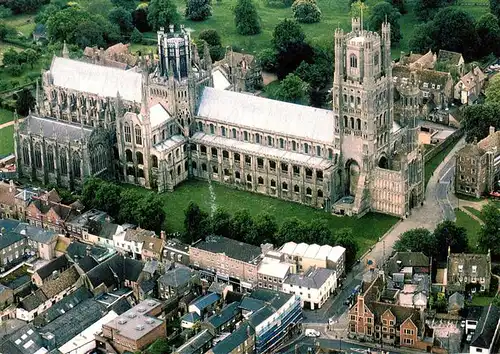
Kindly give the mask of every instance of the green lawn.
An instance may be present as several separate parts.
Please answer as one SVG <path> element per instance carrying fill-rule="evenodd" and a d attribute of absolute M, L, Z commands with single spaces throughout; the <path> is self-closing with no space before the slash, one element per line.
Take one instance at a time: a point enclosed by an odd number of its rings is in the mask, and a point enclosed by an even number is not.
<path fill-rule="evenodd" d="M 2 108 L 0 108 L 0 124 L 2 124 L 13 120 L 14 118 L 13 112 L 10 111 Z"/>
<path fill-rule="evenodd" d="M 449 153 L 451 151 L 458 141 L 456 142 L 451 144 L 437 154 L 432 158 L 425 163 L 425 184 L 426 186 L 428 182 L 433 173 L 436 169 Z"/>
<path fill-rule="evenodd" d="M 471 213 L 480 219 L 481 219 L 481 211 L 473 207 L 467 206 L 462 207 L 464 208 Z"/>
<path fill-rule="evenodd" d="M 34 15 L 14 15 L 16 16 L 11 16 L 5 19 L 6 24 L 13 27 L 25 37 L 30 38 L 34 29 L 36 25 L 34 19 Z"/>
<path fill-rule="evenodd" d="M 472 250 L 476 249 L 478 245 L 478 239 L 479 233 L 481 226 L 478 221 L 474 219 L 469 215 L 463 211 L 455 208 L 456 220 L 457 225 L 465 228 L 467 232 L 468 237 L 469 245 Z"/>
<path fill-rule="evenodd" d="M 360 248 L 359 255 L 363 253 L 370 247 L 393 225 L 397 222 L 397 218 L 380 214 L 369 214 L 360 219 L 347 217 L 337 217 L 323 211 L 311 208 L 297 203 L 289 202 L 249 192 L 234 189 L 212 182 L 216 205 L 232 213 L 241 209 L 246 209 L 254 216 L 261 212 L 266 211 L 276 216 L 278 223 L 289 217 L 296 217 L 307 222 L 317 219 L 324 219 L 333 231 L 346 227 L 351 228 Z M 204 181 L 188 181 L 175 189 L 174 193 L 165 193 L 160 195 L 165 200 L 166 226 L 169 231 L 183 231 L 184 211 L 191 200 L 196 203 L 204 210 L 209 212 L 211 207 L 211 199 L 208 182 Z M 136 190 L 146 193 L 153 193 L 140 187 Z"/>
<path fill-rule="evenodd" d="M 14 152 L 14 145 L 13 141 L 14 127 L 12 124 L 11 126 L 0 129 L 0 155 L 9 154 Z"/>
<path fill-rule="evenodd" d="M 472 298 L 471 305 L 476 306 L 489 306 L 492 302 L 494 298 L 495 297 L 479 296 L 475 296 Z"/>

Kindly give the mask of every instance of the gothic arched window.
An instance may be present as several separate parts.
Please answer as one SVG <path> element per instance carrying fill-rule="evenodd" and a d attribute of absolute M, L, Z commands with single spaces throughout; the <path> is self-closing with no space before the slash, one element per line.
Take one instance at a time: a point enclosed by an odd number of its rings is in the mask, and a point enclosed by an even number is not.
<path fill-rule="evenodd" d="M 143 158 L 143 154 L 140 152 L 136 152 L 136 156 L 137 164 L 141 164 L 140 165 L 144 164 Z"/>
<path fill-rule="evenodd" d="M 59 156 L 60 166 L 61 175 L 66 176 L 68 172 L 67 163 L 67 150 L 64 148 L 59 152 Z"/>
<path fill-rule="evenodd" d="M 157 168 L 158 166 L 158 158 L 154 155 L 151 156 L 152 163 L 152 167 L 153 167 Z"/>
<path fill-rule="evenodd" d="M 124 132 L 125 142 L 130 143 L 131 143 L 131 128 L 129 124 L 127 123 L 125 123 L 124 126 Z"/>
<path fill-rule="evenodd" d="M 49 145 L 47 149 L 47 164 L 48 172 L 54 172 L 55 168 L 54 163 L 54 151 L 53 146 Z"/>
<path fill-rule="evenodd" d="M 203 132 L 203 124 L 200 120 L 200 122 L 198 122 L 198 130 L 201 132 Z"/>
<path fill-rule="evenodd" d="M 125 151 L 126 155 L 126 162 L 133 162 L 132 151 L 128 149 Z"/>
<path fill-rule="evenodd" d="M 141 127 L 138 125 L 136 125 L 135 128 L 135 141 L 137 145 L 142 145 L 142 136 Z"/>
<path fill-rule="evenodd" d="M 357 62 L 357 56 L 355 54 L 351 54 L 350 57 L 350 67 L 353 68 L 357 68 L 358 63 Z"/>
<path fill-rule="evenodd" d="M 73 176 L 76 178 L 80 178 L 81 176 L 81 172 L 80 168 L 81 162 L 80 156 L 78 152 L 74 152 L 72 156 L 72 164 Z"/>
<path fill-rule="evenodd" d="M 35 166 L 37 169 L 41 169 L 42 167 L 42 162 L 41 147 L 40 143 L 36 143 L 35 146 Z"/>
<path fill-rule="evenodd" d="M 358 118 L 356 121 L 356 126 L 357 124 L 356 128 L 357 130 L 361 130 L 361 120 Z"/>
<path fill-rule="evenodd" d="M 317 156 L 321 156 L 321 146 L 316 146 L 316 154 Z"/>
<path fill-rule="evenodd" d="M 25 140 L 23 143 L 23 159 L 25 167 L 30 165 L 30 159 L 29 146 L 27 141 Z"/>

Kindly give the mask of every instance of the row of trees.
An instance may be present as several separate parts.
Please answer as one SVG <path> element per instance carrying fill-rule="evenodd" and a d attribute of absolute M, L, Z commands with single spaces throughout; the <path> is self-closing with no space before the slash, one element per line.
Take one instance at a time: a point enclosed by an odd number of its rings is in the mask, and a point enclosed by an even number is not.
<path fill-rule="evenodd" d="M 97 178 L 90 178 L 86 180 L 82 189 L 81 200 L 86 208 L 95 208 L 106 212 L 120 223 L 133 223 L 145 229 L 152 230 L 159 232 L 162 228 L 165 219 L 165 215 L 163 203 L 159 196 L 153 193 L 144 193 L 144 191 L 130 188 L 125 188 L 113 183 L 108 182 Z"/>
<path fill-rule="evenodd" d="M 295 217 L 286 219 L 279 226 L 274 216 L 266 212 L 261 213 L 252 218 L 247 209 L 237 210 L 233 215 L 222 209 L 218 209 L 211 215 L 200 209 L 198 205 L 191 202 L 185 211 L 185 231 L 183 235 L 183 241 L 190 244 L 211 234 L 218 235 L 258 246 L 264 243 L 271 243 L 278 246 L 290 241 L 334 245 L 340 245 L 346 248 L 346 264 L 353 264 L 359 247 L 353 239 L 352 229 L 348 228 L 339 230 L 333 233 L 324 219 L 318 219 L 307 223 Z"/>

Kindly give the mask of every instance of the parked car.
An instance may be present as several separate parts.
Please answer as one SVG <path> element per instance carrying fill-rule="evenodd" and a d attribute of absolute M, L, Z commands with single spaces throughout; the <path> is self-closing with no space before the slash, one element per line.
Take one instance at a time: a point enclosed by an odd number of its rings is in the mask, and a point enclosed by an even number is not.
<path fill-rule="evenodd" d="M 314 329 L 305 329 L 305 336 L 310 337 L 319 337 L 321 335 L 320 332 Z"/>

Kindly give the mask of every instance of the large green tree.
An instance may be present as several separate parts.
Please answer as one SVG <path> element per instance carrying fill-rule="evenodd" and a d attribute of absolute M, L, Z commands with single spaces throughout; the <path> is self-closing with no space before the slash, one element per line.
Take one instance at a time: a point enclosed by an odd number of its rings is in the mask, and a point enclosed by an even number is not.
<path fill-rule="evenodd" d="M 336 240 L 326 220 L 324 219 L 316 219 L 311 221 L 308 228 L 308 232 L 306 236 L 306 242 L 312 244 L 314 243 L 322 245 L 335 245 Z"/>
<path fill-rule="evenodd" d="M 108 18 L 111 23 L 117 25 L 122 35 L 126 36 L 130 35 L 134 28 L 132 20 L 131 12 L 121 7 L 117 7 L 112 9 L 108 15 Z"/>
<path fill-rule="evenodd" d="M 481 218 L 484 222 L 481 228 L 478 241 L 480 250 L 484 252 L 491 250 L 492 255 L 497 259 L 500 255 L 500 211 L 496 205 L 492 203 L 487 203 L 489 204 L 484 205 L 481 211 Z"/>
<path fill-rule="evenodd" d="M 157 30 L 162 27 L 168 28 L 169 25 L 175 25 L 179 23 L 180 17 L 176 5 L 173 0 L 152 0 L 149 5 L 148 10 L 148 20 L 151 27 L 155 30 Z"/>
<path fill-rule="evenodd" d="M 277 224 L 276 219 L 273 215 L 265 211 L 260 213 L 256 216 L 254 221 L 256 234 L 261 243 L 275 243 L 275 235 L 278 229 L 278 225 Z"/>
<path fill-rule="evenodd" d="M 491 13 L 497 17 L 498 18 L 500 18 L 500 0 L 489 0 L 490 8 Z"/>
<path fill-rule="evenodd" d="M 231 238 L 233 226 L 232 219 L 231 215 L 223 209 L 217 208 L 213 214 L 211 218 L 211 228 L 214 235 L 222 236 L 224 237 Z"/>
<path fill-rule="evenodd" d="M 309 85 L 298 77 L 298 76 L 292 73 L 288 74 L 286 78 L 282 80 L 275 94 L 275 98 L 282 101 L 307 105 L 309 104 Z"/>
<path fill-rule="evenodd" d="M 321 17 L 321 11 L 318 6 L 315 0 L 296 0 L 292 6 L 292 10 L 294 17 L 298 22 L 305 23 L 315 23 L 320 21 Z"/>
<path fill-rule="evenodd" d="M 276 235 L 276 241 L 279 246 L 287 242 L 292 241 L 298 243 L 304 241 L 307 233 L 307 224 L 302 221 L 296 217 L 292 217 L 284 220 L 281 225 Z"/>
<path fill-rule="evenodd" d="M 206 19 L 212 15 L 211 0 L 186 0 L 185 17 L 190 20 L 197 21 L 202 21 Z"/>
<path fill-rule="evenodd" d="M 140 3 L 142 4 L 137 7 L 137 9 L 132 12 L 133 23 L 136 28 L 141 32 L 147 32 L 151 30 L 151 27 L 148 21 L 148 10 L 149 8 L 146 3 Z"/>
<path fill-rule="evenodd" d="M 161 230 L 161 228 L 165 219 L 165 213 L 163 207 L 163 203 L 159 196 L 152 193 L 148 193 L 148 194 L 140 198 L 137 204 L 137 208 L 134 215 L 135 222 L 142 228 L 144 229 L 156 231 L 158 234 Z"/>
<path fill-rule="evenodd" d="M 494 78 L 490 80 L 490 84 L 486 91 L 487 101 L 494 102 L 487 104 L 478 104 L 465 107 L 462 113 L 461 125 L 466 135 L 466 141 L 470 143 L 477 139 L 478 141 L 486 137 L 489 132 L 489 127 L 500 127 L 500 80 Z"/>
<path fill-rule="evenodd" d="M 420 24 L 415 26 L 408 43 L 409 49 L 414 52 L 419 53 L 426 53 L 429 49 L 434 48 L 434 44 L 433 33 L 434 29 L 432 21 Z"/>
<path fill-rule="evenodd" d="M 210 219 L 208 214 L 200 209 L 198 205 L 191 201 L 185 211 L 185 218 L 184 223 L 185 231 L 183 235 L 183 242 L 190 244 L 194 242 L 207 236 L 207 230 L 210 225 Z"/>
<path fill-rule="evenodd" d="M 416 228 L 404 232 L 396 242 L 394 246 L 394 250 L 400 252 L 421 252 L 430 257 L 434 257 L 436 254 L 436 239 L 433 233 L 427 229 L 423 228 Z"/>
<path fill-rule="evenodd" d="M 497 74 L 491 78 L 485 92 L 486 98 L 486 103 L 491 104 L 500 104 L 500 74 Z M 496 127 L 499 125 L 492 125 Z"/>
<path fill-rule="evenodd" d="M 391 27 L 391 42 L 397 43 L 402 39 L 399 21 L 401 16 L 400 12 L 389 3 L 384 1 L 382 1 L 373 6 L 370 12 L 370 15 L 368 20 L 369 28 L 379 31 L 382 25 L 386 20 L 390 23 Z"/>
<path fill-rule="evenodd" d="M 436 240 L 437 259 L 442 261 L 447 259 L 448 249 L 449 247 L 452 253 L 459 253 L 466 252 L 468 248 L 468 240 L 466 230 L 465 228 L 459 226 L 454 222 L 447 220 L 437 225 L 436 229 L 434 231 L 434 236 Z"/>
<path fill-rule="evenodd" d="M 49 2 L 49 0 L 12 0 L 4 2 L 5 6 L 11 9 L 14 14 L 31 13 L 35 13 L 38 9 Z"/>
<path fill-rule="evenodd" d="M 25 88 L 19 92 L 15 95 L 16 99 L 16 109 L 18 114 L 22 116 L 27 116 L 29 112 L 29 111 L 33 109 L 35 105 L 35 99 L 32 94 L 30 90 Z"/>
<path fill-rule="evenodd" d="M 476 31 L 478 35 L 480 41 L 480 45 L 478 47 L 479 53 L 478 57 L 482 57 L 486 56 L 491 53 L 498 55 L 500 54 L 500 28 L 499 24 L 498 19 L 494 14 L 489 13 L 485 14 L 479 18 L 476 24 Z"/>
<path fill-rule="evenodd" d="M 233 239 L 244 242 L 252 244 L 256 244 L 257 242 L 254 222 L 247 209 L 242 209 L 235 212 L 232 219 L 232 227 L 231 234 Z"/>
<path fill-rule="evenodd" d="M 261 32 L 261 24 L 260 19 L 255 6 L 251 0 L 238 0 L 237 4 L 234 9 L 235 21 L 236 29 L 239 34 L 244 35 L 253 35 L 257 34 Z"/>
<path fill-rule="evenodd" d="M 354 239 L 354 236 L 351 228 L 344 228 L 337 230 L 334 234 L 336 241 L 336 245 L 343 246 L 346 250 L 346 254 L 345 258 L 346 268 L 350 269 L 355 262 L 357 253 L 359 249 L 358 245 Z"/>
<path fill-rule="evenodd" d="M 429 20 L 443 4 L 444 0 L 416 0 L 414 8 L 415 13 L 418 19 L 425 21 Z"/>

